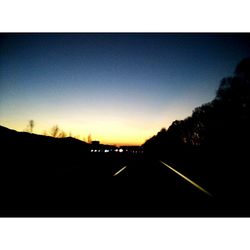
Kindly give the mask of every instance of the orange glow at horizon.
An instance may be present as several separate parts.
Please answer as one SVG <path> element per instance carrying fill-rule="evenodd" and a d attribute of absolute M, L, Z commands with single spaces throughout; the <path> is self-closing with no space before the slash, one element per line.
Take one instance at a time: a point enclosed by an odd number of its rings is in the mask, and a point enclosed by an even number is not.
<path fill-rule="evenodd" d="M 98 141 L 103 144 L 122 146 L 142 145 L 147 140 L 158 133 L 163 128 L 168 128 L 174 120 L 184 118 L 189 114 L 191 114 L 191 108 L 187 108 L 185 109 L 178 106 L 172 107 L 168 105 L 168 108 L 158 114 L 151 113 L 147 114 L 139 110 L 134 110 L 129 113 L 121 114 L 121 112 L 115 112 L 113 111 L 102 113 L 95 110 L 83 115 L 78 111 L 72 112 L 72 110 L 65 107 L 57 112 L 40 110 L 40 112 L 21 113 L 15 112 L 15 114 L 7 116 L 2 120 L 0 116 L 0 124 L 8 128 L 20 131 L 25 131 L 27 128 L 29 120 L 34 120 L 35 124 L 33 132 L 42 135 L 46 132 L 48 135 L 51 128 L 56 125 L 69 136 L 70 135 L 84 141 L 88 142 L 88 136 L 91 135 L 91 139 Z"/>
<path fill-rule="evenodd" d="M 33 133 L 44 134 L 56 125 L 68 135 L 87 141 L 90 134 L 92 139 L 104 144 L 125 145 L 140 145 L 156 134 L 163 128 L 167 128 L 176 120 L 183 120 L 192 114 L 193 109 L 214 99 L 221 78 L 230 74 L 239 60 L 249 54 L 249 36 L 221 34 L 217 37 L 213 34 L 80 34 L 17 34 L 3 34 L 0 39 L 1 44 L 0 57 L 0 125 L 19 131 L 26 131 L 30 120 L 34 121 Z"/>
<path fill-rule="evenodd" d="M 96 123 L 86 123 L 83 125 L 76 124 L 72 124 L 69 122 L 62 121 L 54 122 L 39 122 L 34 119 L 35 123 L 34 129 L 33 133 L 43 135 L 46 133 L 48 136 L 50 130 L 54 125 L 58 125 L 61 130 L 65 132 L 68 137 L 70 135 L 86 142 L 88 141 L 88 136 L 91 135 L 92 141 L 96 140 L 103 144 L 115 145 L 120 146 L 139 146 L 143 144 L 146 140 L 150 138 L 154 135 L 162 128 L 158 126 L 154 128 L 147 128 L 147 126 L 129 126 L 128 124 L 119 122 L 120 121 L 112 122 L 104 121 Z M 5 120 L 1 120 L 0 124 L 10 129 L 13 129 L 17 131 L 22 132 L 26 130 L 28 126 L 28 119 L 26 122 L 22 121 L 18 121 L 14 122 Z"/>

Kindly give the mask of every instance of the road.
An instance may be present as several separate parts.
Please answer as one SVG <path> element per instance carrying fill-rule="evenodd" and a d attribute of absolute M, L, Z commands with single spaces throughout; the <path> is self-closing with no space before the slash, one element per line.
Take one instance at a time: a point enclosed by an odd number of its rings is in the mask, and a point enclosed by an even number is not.
<path fill-rule="evenodd" d="M 214 198 L 209 195 L 164 165 L 157 159 L 150 159 L 146 158 L 142 155 L 137 156 L 133 155 L 116 154 L 110 155 L 101 154 L 87 157 L 82 160 L 77 160 L 56 165 L 47 164 L 45 170 L 44 165 L 33 168 L 22 169 L 18 172 L 12 171 L 10 176 L 13 183 L 2 198 L 1 214 L 5 216 L 88 216 L 122 217 L 181 216 L 213 216 Z M 192 179 L 192 175 L 187 177 L 206 190 L 206 187 Z M 1 186 L 6 187 L 8 183 L 7 180 Z"/>
<path fill-rule="evenodd" d="M 96 212 L 102 214 L 104 210 L 109 216 L 194 216 L 205 215 L 208 209 L 212 209 L 213 205 L 213 198 L 209 192 L 202 188 L 199 184 L 199 188 L 172 171 L 165 166 L 158 160 L 150 160 L 143 157 L 129 157 L 119 158 L 111 160 L 107 158 L 99 159 L 103 163 L 98 165 L 98 160 L 92 164 L 98 168 L 94 175 L 93 182 L 97 189 L 92 193 L 96 198 L 95 202 L 100 209 Z"/>

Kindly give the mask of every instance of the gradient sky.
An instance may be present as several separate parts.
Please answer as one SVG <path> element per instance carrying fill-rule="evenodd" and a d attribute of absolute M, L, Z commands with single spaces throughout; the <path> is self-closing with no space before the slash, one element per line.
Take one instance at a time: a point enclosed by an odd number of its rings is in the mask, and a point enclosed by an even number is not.
<path fill-rule="evenodd" d="M 183 119 L 191 114 L 194 108 L 213 99 L 221 79 L 232 74 L 237 63 L 243 58 L 250 55 L 250 35 L 244 34 L 120 34 L 0 34 L 0 124 L 19 131 L 25 130 L 30 119 L 35 121 L 34 133 L 42 133 L 50 129 L 53 125 L 57 125 L 66 132 L 86 140 L 90 133 L 93 140 L 99 140 L 103 143 L 114 144 L 139 145 L 159 131 L 163 127 L 167 128 L 175 119 Z"/>

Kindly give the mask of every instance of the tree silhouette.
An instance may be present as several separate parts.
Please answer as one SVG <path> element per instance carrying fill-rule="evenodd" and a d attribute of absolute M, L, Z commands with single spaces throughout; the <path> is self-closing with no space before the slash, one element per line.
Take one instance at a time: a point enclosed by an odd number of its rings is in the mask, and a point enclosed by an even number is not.
<path fill-rule="evenodd" d="M 29 126 L 29 130 L 32 134 L 33 132 L 34 124 L 34 120 L 30 120 L 29 123 L 28 128 Z"/>
<path fill-rule="evenodd" d="M 144 146 L 150 151 L 161 151 L 164 147 L 166 152 L 170 150 L 173 152 L 182 148 L 202 146 L 211 147 L 220 147 L 231 148 L 235 143 L 243 145 L 250 139 L 249 133 L 250 121 L 250 58 L 245 58 L 237 65 L 233 76 L 222 79 L 214 100 L 194 109 L 192 116 L 180 121 L 174 121 L 166 132 L 162 130 L 155 136 L 145 142 Z"/>
<path fill-rule="evenodd" d="M 62 129 L 58 135 L 59 138 L 63 138 L 67 137 L 67 135 Z"/>
<path fill-rule="evenodd" d="M 58 125 L 56 125 L 52 127 L 50 131 L 50 135 L 54 137 L 58 137 L 59 133 L 59 129 Z"/>
<path fill-rule="evenodd" d="M 90 133 L 88 136 L 88 143 L 92 143 L 92 138 Z"/>
<path fill-rule="evenodd" d="M 249 195 L 250 191 L 250 187 L 248 177 L 250 175 L 249 162 L 250 120 L 250 58 L 245 58 L 237 66 L 233 75 L 222 79 L 214 99 L 210 102 L 195 108 L 191 116 L 181 121 L 174 121 L 166 131 L 161 131 L 144 143 L 144 151 L 147 156 L 159 159 L 164 159 L 179 167 L 184 171 L 192 171 L 192 175 L 207 181 L 216 194 L 230 203 L 233 198 L 237 205 L 239 200 L 243 203 Z M 236 196 L 232 198 L 234 192 Z"/>

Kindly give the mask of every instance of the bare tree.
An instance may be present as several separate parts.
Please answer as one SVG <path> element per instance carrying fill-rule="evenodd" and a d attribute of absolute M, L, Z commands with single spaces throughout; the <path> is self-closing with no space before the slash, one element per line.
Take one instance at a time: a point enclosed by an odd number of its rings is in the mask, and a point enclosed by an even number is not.
<path fill-rule="evenodd" d="M 34 120 L 30 120 L 29 122 L 28 129 L 32 134 L 33 132 L 34 124 Z"/>
<path fill-rule="evenodd" d="M 60 138 L 66 138 L 67 136 L 67 135 L 62 129 L 58 136 Z"/>
<path fill-rule="evenodd" d="M 88 143 L 92 143 L 91 133 L 90 135 L 89 133 L 88 138 Z"/>
<path fill-rule="evenodd" d="M 59 133 L 59 129 L 58 125 L 56 125 L 52 127 L 50 131 L 50 135 L 54 137 L 58 137 Z"/>

